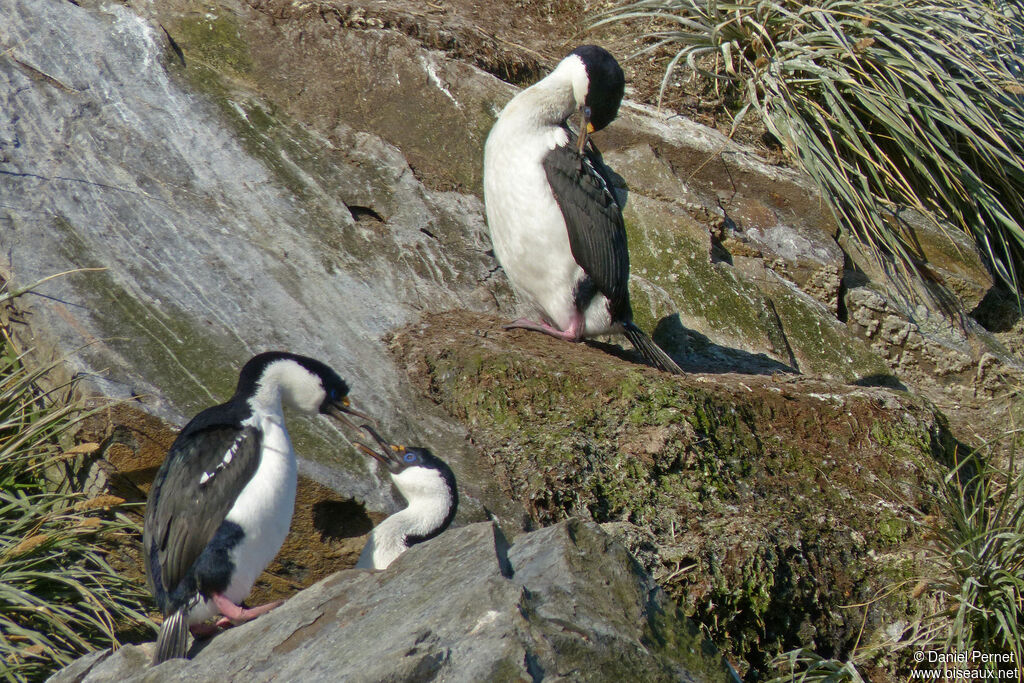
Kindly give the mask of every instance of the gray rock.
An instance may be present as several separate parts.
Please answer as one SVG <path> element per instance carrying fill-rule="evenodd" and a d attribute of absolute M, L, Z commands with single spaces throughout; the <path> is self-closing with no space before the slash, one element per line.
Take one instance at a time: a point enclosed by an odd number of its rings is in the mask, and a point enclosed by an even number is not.
<path fill-rule="evenodd" d="M 511 348 L 545 348 L 530 335 L 509 335 L 499 329 L 516 308 L 500 269 L 490 254 L 480 199 L 480 160 L 486 132 L 515 88 L 493 74 L 525 85 L 550 65 L 500 25 L 483 25 L 478 3 L 448 3 L 443 13 L 411 0 L 0 0 L 0 275 L 16 288 L 72 268 L 104 269 L 61 276 L 18 300 L 15 335 L 41 357 L 66 357 L 71 371 L 104 396 L 135 399 L 147 412 L 175 423 L 231 393 L 236 371 L 249 354 L 276 347 L 314 355 L 335 366 L 353 385 L 353 402 L 380 419 L 389 438 L 429 446 L 453 464 L 464 502 L 459 521 L 482 518 L 484 504 L 510 526 L 525 518 L 532 490 L 511 486 L 503 460 L 545 463 L 551 450 L 533 443 L 509 450 L 509 439 L 489 451 L 476 437 L 508 417 L 507 406 L 532 412 L 528 424 L 539 423 L 546 399 L 516 406 L 532 390 L 519 376 L 501 376 L 480 419 L 435 404 L 457 379 L 467 392 L 481 377 L 481 340 L 500 336 Z M 595 137 L 623 181 L 633 277 L 630 285 L 637 321 L 694 373 L 693 382 L 751 394 L 746 374 L 799 373 L 857 383 L 899 385 L 944 398 L 986 400 L 1018 382 L 1018 363 L 976 328 L 952 329 L 948 320 L 902 306 L 882 271 L 836 237 L 835 225 L 806 176 L 777 167 L 708 127 L 627 102 L 618 121 Z M 363 660 L 353 677 L 426 678 L 458 660 L 461 671 L 499 678 L 581 676 L 573 668 L 592 664 L 613 673 L 672 642 L 660 623 L 682 623 L 672 609 L 659 610 L 641 580 L 618 612 L 579 563 L 601 565 L 606 555 L 557 545 L 562 550 L 520 557 L 517 577 L 556 573 L 553 583 L 510 582 L 490 548 L 472 580 L 481 582 L 473 602 L 450 598 L 456 585 L 425 572 L 416 575 L 449 593 L 448 616 L 488 642 L 490 659 L 456 644 L 450 625 L 393 634 L 366 618 L 390 607 L 374 594 L 390 574 L 336 577 L 319 586 L 340 590 L 337 598 L 372 609 L 344 617 L 382 638 L 379 648 L 401 642 L 390 674 Z M 800 591 L 836 584 L 845 566 L 844 546 L 816 544 L 824 562 L 806 560 L 801 527 L 832 528 L 828 517 L 777 512 L 798 530 L 779 542 L 764 518 L 721 512 L 722 521 L 706 533 L 714 547 L 733 548 L 739 529 L 737 520 L 755 520 L 745 552 L 699 555 L 710 564 L 729 556 L 736 572 L 716 578 L 713 588 L 739 600 L 755 566 L 799 578 Z M 396 509 L 389 482 L 322 425 L 292 424 L 302 471 L 337 493 L 326 503 L 358 498 L 375 514 Z M 277 648 L 289 675 L 334 662 L 294 654 L 318 631 L 339 640 L 340 603 L 311 601 L 300 615 L 285 607 L 293 631 L 268 647 L 253 648 L 243 634 L 261 634 L 261 623 L 223 635 L 208 647 L 230 661 Z M 774 382 L 762 388 L 768 406 L 785 391 L 815 408 L 761 422 L 756 445 L 785 442 L 785 430 L 811 423 L 856 445 L 857 434 L 872 435 L 874 416 L 846 424 L 846 417 L 827 414 L 835 396 L 850 390 L 815 391 L 814 382 Z M 992 287 L 970 243 L 940 263 L 941 240 L 922 253 L 968 310 Z M 439 309 L 430 317 L 431 348 L 454 336 L 473 335 L 456 363 L 448 347 L 420 369 L 393 331 Z M 723 421 L 713 437 L 684 433 L 687 458 L 717 457 L 708 444 L 745 444 L 744 425 Z M 583 346 L 540 352 L 550 369 L 533 385 L 563 392 L 565 368 L 588 352 Z M 594 424 L 607 421 L 607 408 L 595 410 L 596 421 L 573 417 L 555 446 L 589 456 Z M 143 648 L 96 658 L 93 673 L 128 678 L 148 656 Z M 628 636 L 621 660 L 604 661 L 587 648 L 646 619 L 647 636 Z M 658 422 L 638 451 L 642 459 L 674 448 Z M 638 368 L 606 352 L 593 361 L 591 378 Z M 579 489 L 539 486 L 537 495 L 579 500 Z M 662 556 L 674 576 L 689 563 L 682 540 L 676 556 Z M 705 623 L 721 626 L 731 608 L 708 604 Z M 700 470 L 679 475 L 682 487 L 703 487 Z M 682 385 L 667 379 L 652 395 L 673 397 Z M 236 662 L 246 676 L 263 676 L 259 666 Z M 367 646 L 351 640 L 336 643 L 346 654 Z M 984 404 L 984 418 L 1000 423 L 1000 409 Z M 811 625 L 831 637 L 830 617 Z M 780 640 L 792 641 L 790 632 L 768 625 Z M 908 413 L 883 402 L 895 421 Z M 409 581 L 387 583 L 401 597 Z M 803 567 L 830 567 L 808 579 Z M 890 459 L 865 470 L 877 477 Z M 411 386 L 410 371 L 430 382 Z M 629 444 L 608 446 L 616 459 Z"/>
<path fill-rule="evenodd" d="M 691 135 L 683 139 L 690 145 L 706 152 L 727 147 L 730 154 L 746 172 L 773 181 L 770 203 L 763 200 L 764 187 L 743 185 L 723 199 L 690 180 L 686 182 L 674 172 L 663 148 L 680 144 L 679 136 L 663 133 L 664 139 L 656 142 L 657 150 L 648 141 L 610 150 L 605 159 L 635 192 L 651 199 L 677 204 L 703 223 L 710 223 L 712 244 L 708 245 L 714 259 L 727 260 L 755 282 L 763 275 L 746 267 L 745 260 L 753 260 L 762 272 L 766 265 L 775 270 L 829 308 L 832 315 L 836 314 L 844 255 L 834 238 L 834 226 L 827 216 L 802 206 L 811 190 L 791 174 L 759 162 L 740 147 L 724 139 L 714 140 L 715 133 L 708 131 L 703 136 Z M 703 242 L 708 239 L 708 225 L 694 227 L 683 222 L 680 227 L 692 239 Z M 634 113 L 629 120 L 636 128 L 650 132 L 653 128 Z M 803 212 L 790 208 L 795 202 Z"/>
<path fill-rule="evenodd" d="M 455 529 L 408 551 L 383 572 L 348 570 L 336 573 L 289 599 L 283 606 L 248 624 L 228 630 L 192 649 L 191 660 L 173 660 L 148 669 L 151 643 L 88 656 L 52 676 L 51 683 L 220 680 L 275 681 L 506 681 L 519 680 L 622 681 L 733 681 L 729 667 L 630 555 L 595 524 L 571 520 L 519 537 L 511 548 L 496 526 L 486 522 Z"/>
<path fill-rule="evenodd" d="M 1004 347 L 997 338 L 969 317 L 952 318 L 924 305 L 911 305 L 893 292 L 870 286 L 849 287 L 844 298 L 849 314 L 849 327 L 864 337 L 900 378 L 914 386 L 937 385 L 925 394 L 934 400 L 969 401 L 977 397 L 999 396 L 1007 387 L 1024 380 L 1024 369 L 1020 360 Z"/>

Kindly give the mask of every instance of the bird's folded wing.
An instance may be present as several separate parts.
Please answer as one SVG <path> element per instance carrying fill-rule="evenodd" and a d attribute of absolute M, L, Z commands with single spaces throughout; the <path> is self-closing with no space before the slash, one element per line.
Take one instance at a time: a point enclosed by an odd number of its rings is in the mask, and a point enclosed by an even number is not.
<path fill-rule="evenodd" d="M 159 573 L 164 590 L 171 593 L 211 540 L 238 496 L 252 478 L 260 462 L 261 433 L 253 427 L 209 426 L 198 430 L 184 432 L 172 446 L 167 458 L 166 476 L 158 477 L 151 492 L 149 505 L 156 507 L 147 511 L 144 534 L 146 541 L 146 562 L 151 561 L 154 547 L 159 567 L 152 567 L 148 573 L 151 580 Z"/>
<path fill-rule="evenodd" d="M 599 157 L 589 147 L 583 157 L 579 156 L 571 135 L 568 144 L 557 147 L 547 154 L 543 162 L 545 172 L 565 221 L 572 253 L 576 261 L 593 281 L 598 290 L 611 301 L 613 310 L 628 300 L 629 257 L 626 241 L 626 232 L 621 210 Z"/>

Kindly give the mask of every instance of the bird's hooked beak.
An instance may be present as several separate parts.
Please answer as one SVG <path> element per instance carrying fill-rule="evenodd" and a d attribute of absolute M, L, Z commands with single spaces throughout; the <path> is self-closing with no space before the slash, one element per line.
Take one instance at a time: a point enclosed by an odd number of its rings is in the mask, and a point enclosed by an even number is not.
<path fill-rule="evenodd" d="M 590 122 L 591 108 L 585 105 L 581 109 L 581 124 L 579 128 L 578 143 L 578 152 L 581 157 L 584 153 L 589 134 L 594 132 L 593 124 Z"/>
<path fill-rule="evenodd" d="M 380 436 L 376 430 L 368 424 L 364 424 L 360 428 L 374 439 L 382 452 L 377 452 L 374 448 L 360 441 L 354 441 L 353 445 L 360 450 L 376 459 L 386 466 L 392 472 L 396 471 L 400 464 L 399 456 L 405 452 L 406 448 L 403 446 L 391 444 Z"/>
<path fill-rule="evenodd" d="M 356 410 L 351 407 L 349 398 L 346 396 L 337 401 L 331 402 L 326 408 L 325 413 L 330 416 L 357 430 L 362 428 L 347 416 L 348 415 L 375 423 L 377 422 L 370 416 Z"/>

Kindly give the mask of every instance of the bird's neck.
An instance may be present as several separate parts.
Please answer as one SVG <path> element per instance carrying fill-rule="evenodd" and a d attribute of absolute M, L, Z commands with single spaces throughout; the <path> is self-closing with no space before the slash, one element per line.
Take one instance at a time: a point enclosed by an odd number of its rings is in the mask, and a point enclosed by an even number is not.
<path fill-rule="evenodd" d="M 248 402 L 254 414 L 273 415 L 282 415 L 282 387 L 280 381 L 275 372 L 271 370 L 258 382 L 256 391 Z"/>
<path fill-rule="evenodd" d="M 560 67 L 547 77 L 523 91 L 508 104 L 502 118 L 508 121 L 512 121 L 535 127 L 561 126 L 579 107 L 574 85 L 573 74 L 568 70 Z"/>
<path fill-rule="evenodd" d="M 406 490 L 399 489 L 408 502 L 407 507 L 391 515 L 374 528 L 356 567 L 385 568 L 411 545 L 440 533 L 449 519 L 454 501 L 452 494 L 448 489 L 448 485 L 439 481 L 426 483 L 422 479 L 416 487 L 406 486 Z"/>
<path fill-rule="evenodd" d="M 412 499 L 406 508 L 390 516 L 374 529 L 374 534 L 378 545 L 400 544 L 406 547 L 411 544 L 410 539 L 414 540 L 435 534 L 447 518 L 450 508 L 448 501 L 437 497 Z"/>

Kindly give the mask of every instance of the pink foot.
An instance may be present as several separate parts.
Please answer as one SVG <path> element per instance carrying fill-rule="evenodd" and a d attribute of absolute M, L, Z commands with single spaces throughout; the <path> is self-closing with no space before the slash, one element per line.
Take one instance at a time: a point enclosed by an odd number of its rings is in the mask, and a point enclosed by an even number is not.
<path fill-rule="evenodd" d="M 560 339 L 573 342 L 579 342 L 582 338 L 582 331 L 583 321 L 581 315 L 577 314 L 573 317 L 568 330 L 561 330 L 546 323 L 531 321 L 525 318 L 521 318 L 504 326 L 505 329 L 526 329 L 541 332 Z"/>
<path fill-rule="evenodd" d="M 212 599 L 222 616 L 215 624 L 220 627 L 236 626 L 249 621 L 283 604 L 283 600 L 276 601 L 252 608 L 244 608 L 236 604 L 221 594 L 215 593 Z"/>

